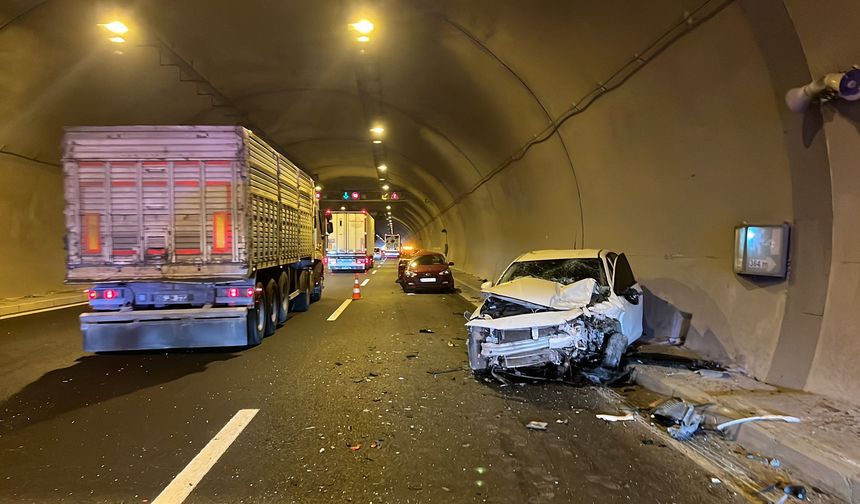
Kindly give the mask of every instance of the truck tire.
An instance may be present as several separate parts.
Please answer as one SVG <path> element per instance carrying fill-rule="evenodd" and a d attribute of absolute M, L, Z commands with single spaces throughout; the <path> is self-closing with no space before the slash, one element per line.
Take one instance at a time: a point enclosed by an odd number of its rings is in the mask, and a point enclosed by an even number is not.
<path fill-rule="evenodd" d="M 601 366 L 608 369 L 614 369 L 618 368 L 622 357 L 627 348 L 627 339 L 621 332 L 612 332 L 607 339 Z"/>
<path fill-rule="evenodd" d="M 266 318 L 267 320 L 265 298 L 263 290 L 263 286 L 261 282 L 257 282 L 256 285 L 257 292 L 255 294 L 254 303 L 253 307 L 248 309 L 247 319 L 248 346 L 255 346 L 261 343 L 265 332 Z"/>
<path fill-rule="evenodd" d="M 279 308 L 280 304 L 279 297 L 279 290 L 274 280 L 271 279 L 267 282 L 264 294 L 265 294 L 265 301 L 267 309 L 267 313 L 264 336 L 267 337 L 273 335 L 279 324 Z"/>
<path fill-rule="evenodd" d="M 278 314 L 278 324 L 281 325 L 287 322 L 290 303 L 289 297 L 290 291 L 290 281 L 288 272 L 282 272 L 279 277 L 277 285 L 278 295 L 279 293 Z"/>
<path fill-rule="evenodd" d="M 308 310 L 310 306 L 310 299 L 312 287 L 311 284 L 311 276 L 309 270 L 301 270 L 298 279 L 298 289 L 300 290 L 300 294 L 292 300 L 291 310 L 297 312 L 303 312 Z"/>

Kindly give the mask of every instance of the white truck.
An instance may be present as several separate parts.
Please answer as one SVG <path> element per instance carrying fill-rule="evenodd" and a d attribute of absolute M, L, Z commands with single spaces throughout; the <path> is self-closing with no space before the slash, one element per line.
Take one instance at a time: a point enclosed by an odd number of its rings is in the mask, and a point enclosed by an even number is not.
<path fill-rule="evenodd" d="M 400 256 L 401 252 L 401 236 L 398 234 L 386 234 L 384 237 L 384 241 L 385 243 L 383 251 L 383 256 L 386 258 L 395 258 Z"/>
<path fill-rule="evenodd" d="M 360 211 L 334 211 L 327 215 L 330 223 L 327 244 L 326 260 L 330 271 L 366 271 L 373 266 L 373 246 L 375 242 L 375 220 L 365 210 Z"/>
<path fill-rule="evenodd" d="M 249 130 L 230 126 L 113 126 L 68 128 L 65 133 L 63 160 L 66 206 L 67 283 L 96 284 L 89 291 L 90 312 L 80 315 L 84 351 L 100 351 L 257 345 L 287 319 L 289 311 L 304 311 L 323 294 L 323 222 L 314 193 L 314 180 Z"/>

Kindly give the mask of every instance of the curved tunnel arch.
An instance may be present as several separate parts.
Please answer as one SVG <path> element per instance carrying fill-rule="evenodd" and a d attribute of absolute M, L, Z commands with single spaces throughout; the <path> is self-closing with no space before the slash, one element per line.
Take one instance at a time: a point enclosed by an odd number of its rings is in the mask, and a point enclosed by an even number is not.
<path fill-rule="evenodd" d="M 685 0 L 617 6 L 606 2 L 555 2 L 536 9 L 523 3 L 476 0 L 468 3 L 444 2 L 394 9 L 384 1 L 378 5 L 390 23 L 380 23 L 379 50 L 385 109 L 393 122 L 389 154 L 404 169 L 389 176 L 411 194 L 400 218 L 431 246 L 436 244 L 445 228 L 458 266 L 489 278 L 522 250 L 580 246 L 587 226 L 589 245 L 627 250 L 641 281 L 660 302 L 694 313 L 692 339 L 747 365 L 753 374 L 796 386 L 826 387 L 824 365 L 839 361 L 834 348 L 845 341 L 838 322 L 854 320 L 838 302 L 850 286 L 857 246 L 847 236 L 851 180 L 845 159 L 859 150 L 850 138 L 854 109 L 825 107 L 825 120 L 813 128 L 787 113 L 779 100 L 787 87 L 851 63 L 856 54 L 821 34 L 833 32 L 809 0 L 712 2 Z M 198 67 L 283 147 L 290 144 L 304 163 L 334 185 L 359 175 L 374 187 L 371 151 L 355 154 L 366 142 L 367 125 L 359 104 L 351 60 L 355 47 L 340 39 L 344 9 L 326 1 L 303 7 L 250 1 L 234 16 L 225 0 L 212 1 L 211 38 L 184 24 L 200 6 L 149 0 L 139 4 Z M 0 146 L 46 163 L 59 162 L 58 141 L 63 124 L 237 122 L 176 78 L 175 68 L 161 68 L 151 49 L 128 48 L 120 59 L 96 37 L 79 37 L 92 28 L 90 0 L 45 3 L 0 32 L 0 62 L 18 74 L 1 78 Z M 46 237 L 62 235 L 60 177 L 52 166 L 0 155 L 2 173 L 21 193 L 6 196 L 16 202 L 1 219 L 15 239 L 0 247 L 1 256 L 29 271 L 47 262 L 46 279 L 32 288 L 53 289 L 62 279 L 62 251 L 53 238 L 46 240 L 21 225 L 36 216 Z M 731 272 L 728 229 L 741 221 L 794 222 L 792 273 L 787 282 L 768 284 L 737 277 Z M 580 98 L 634 54 L 653 58 L 649 65 L 590 109 L 552 131 L 550 139 L 477 187 L 473 187 Z M 660 54 L 639 53 L 655 37 L 701 7 L 725 7 L 690 30 Z M 51 88 L 52 105 L 20 117 L 31 91 Z M 99 63 L 64 80 L 57 80 L 91 53 Z M 302 151 L 301 141 L 323 137 L 329 147 Z M 5 285 L 22 284 L 13 272 L 4 270 Z M 829 21 L 847 33 L 844 19 L 833 15 Z M 833 159 L 828 159 L 825 140 L 832 141 Z M 841 181 L 831 192 L 830 175 Z M 850 11 L 849 0 L 833 0 Z M 286 19 L 291 29 L 275 31 Z"/>

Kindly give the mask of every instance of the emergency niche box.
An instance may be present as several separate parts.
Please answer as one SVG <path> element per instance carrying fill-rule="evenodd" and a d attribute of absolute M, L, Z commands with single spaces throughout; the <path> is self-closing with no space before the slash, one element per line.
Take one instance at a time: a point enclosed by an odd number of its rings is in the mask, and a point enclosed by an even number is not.
<path fill-rule="evenodd" d="M 735 227 L 734 272 L 742 275 L 765 276 L 769 277 L 786 278 L 788 262 L 788 250 L 790 230 L 789 224 L 781 224 L 777 225 L 744 225 Z"/>

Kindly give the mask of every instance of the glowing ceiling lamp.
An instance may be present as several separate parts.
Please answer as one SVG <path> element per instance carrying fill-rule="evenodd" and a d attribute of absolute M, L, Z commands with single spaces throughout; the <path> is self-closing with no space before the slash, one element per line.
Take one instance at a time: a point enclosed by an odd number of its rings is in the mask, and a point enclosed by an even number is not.
<path fill-rule="evenodd" d="M 109 31 L 116 34 L 121 35 L 128 33 L 129 29 L 123 22 L 116 20 L 111 22 L 100 25 Z"/>
<path fill-rule="evenodd" d="M 350 27 L 356 31 L 364 35 L 368 34 L 374 30 L 374 24 L 370 21 L 366 19 L 362 19 L 354 23 L 350 24 Z"/>

